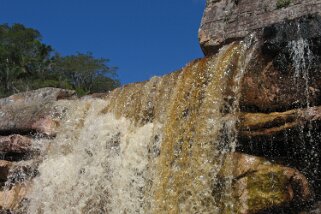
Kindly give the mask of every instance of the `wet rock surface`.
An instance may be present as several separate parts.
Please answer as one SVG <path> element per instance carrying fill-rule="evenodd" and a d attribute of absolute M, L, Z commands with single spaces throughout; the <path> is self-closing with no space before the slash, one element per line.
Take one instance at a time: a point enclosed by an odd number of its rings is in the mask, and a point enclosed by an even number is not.
<path fill-rule="evenodd" d="M 290 21 L 286 21 L 263 28 L 263 35 L 259 34 L 255 36 L 258 44 L 257 48 L 252 54 L 249 65 L 246 70 L 243 80 L 240 104 L 242 111 L 251 112 L 269 112 L 284 111 L 297 108 L 320 105 L 321 99 L 321 79 L 319 74 L 321 69 L 319 43 L 321 33 L 319 29 L 321 25 L 320 16 L 307 16 Z"/>
<path fill-rule="evenodd" d="M 233 176 L 232 181 L 233 195 L 232 200 L 235 200 L 234 212 L 243 214 L 254 213 L 273 207 L 278 207 L 294 201 L 299 204 L 312 198 L 314 193 L 310 187 L 307 178 L 301 173 L 295 169 L 272 163 L 265 159 L 240 153 L 227 154 L 219 175 L 220 186 L 232 175 Z M 216 197 L 220 197 L 221 192 L 219 191 L 213 190 L 214 194 L 219 193 Z M 222 203 L 226 203 L 227 198 L 223 198 Z M 220 213 L 227 213 L 227 211 L 223 209 Z"/>
<path fill-rule="evenodd" d="M 256 54 L 253 58 L 253 64 L 251 64 L 248 71 L 245 75 L 243 80 L 242 95 L 240 102 L 241 110 L 248 112 L 269 112 L 284 111 L 296 108 L 304 107 L 308 102 L 310 106 L 320 105 L 321 88 L 320 87 L 321 79 L 319 74 L 320 70 L 319 68 L 307 71 L 306 72 L 307 79 L 301 77 L 296 79 L 295 74 L 295 70 L 291 64 L 288 68 L 287 66 L 288 72 L 283 72 L 275 67 L 272 60 L 267 60 Z"/>
<path fill-rule="evenodd" d="M 283 112 L 263 113 L 241 113 L 240 118 L 241 123 L 240 126 L 240 135 L 244 137 L 253 138 L 257 136 L 269 136 L 276 135 L 287 130 L 295 128 L 302 127 L 311 122 L 317 122 L 321 120 L 321 109 L 320 105 L 315 107 L 311 107 L 302 109 L 295 109 Z"/>
<path fill-rule="evenodd" d="M 265 33 L 262 37 L 258 35 L 258 42 L 260 43 L 257 49 L 253 54 L 251 62 L 243 79 L 242 96 L 240 103 L 242 111 L 259 112 L 285 111 L 290 109 L 306 107 L 307 105 L 312 106 L 320 105 L 321 91 L 320 85 L 321 81 L 319 73 L 321 68 L 319 45 L 320 33 L 319 31 L 321 24 L 319 16 L 313 16 L 308 18 L 306 17 L 296 19 L 291 21 L 287 21 L 264 28 Z M 310 32 L 312 28 L 319 28 L 314 30 Z"/>
<path fill-rule="evenodd" d="M 32 144 L 32 138 L 24 136 L 18 135 L 11 135 L 9 136 L 0 136 L 0 153 L 6 153 L 10 152 L 20 154 L 24 154 L 28 153 L 31 154 L 35 152 L 36 152 L 36 150 L 34 146 Z"/>
<path fill-rule="evenodd" d="M 319 204 L 321 191 L 320 180 L 321 176 L 320 169 L 320 139 L 321 125 L 320 121 L 321 85 L 320 73 L 321 69 L 320 57 L 321 21 L 321 0 L 306 0 L 302 1 L 292 0 L 287 1 L 275 0 L 271 1 L 231 0 L 208 0 L 199 31 L 199 38 L 201 47 L 205 55 L 211 55 L 217 53 L 221 47 L 232 42 L 242 40 L 255 40 L 256 47 L 249 57 L 241 83 L 239 106 L 238 139 L 236 150 L 243 154 L 235 153 L 226 160 L 239 160 L 226 168 L 230 170 L 237 165 L 237 170 L 232 172 L 239 175 L 237 171 L 248 165 L 250 174 L 244 173 L 240 178 L 253 179 L 260 182 L 254 183 L 243 189 L 245 183 L 235 179 L 234 184 L 235 192 L 239 188 L 246 192 L 250 190 L 252 186 L 259 189 L 253 203 L 240 203 L 241 213 L 256 213 L 265 214 L 284 213 L 288 214 L 309 213 L 321 213 Z M 265 189 L 264 182 L 271 182 L 271 179 L 265 179 L 263 175 L 276 172 L 274 167 L 287 171 L 293 176 L 290 180 L 293 181 L 300 177 L 301 185 L 308 187 L 312 197 L 304 202 L 300 198 L 301 193 L 295 186 L 291 191 L 296 196 L 292 198 L 287 185 L 280 185 L 286 188 L 279 198 L 270 195 L 267 200 L 263 200 L 265 190 L 270 193 L 278 193 L 278 185 L 269 183 L 266 187 L 276 186 L 276 189 Z M 254 165 L 249 161 L 241 161 L 252 158 Z M 235 95 L 227 93 L 227 97 L 235 97 Z M 236 200 L 241 201 L 240 193 Z M 282 179 L 276 176 L 281 183 Z M 275 198 L 274 202 L 268 201 Z M 230 89 L 234 87 L 232 82 Z M 268 168 L 266 163 L 271 164 Z M 268 204 L 259 203 L 264 201 Z"/>

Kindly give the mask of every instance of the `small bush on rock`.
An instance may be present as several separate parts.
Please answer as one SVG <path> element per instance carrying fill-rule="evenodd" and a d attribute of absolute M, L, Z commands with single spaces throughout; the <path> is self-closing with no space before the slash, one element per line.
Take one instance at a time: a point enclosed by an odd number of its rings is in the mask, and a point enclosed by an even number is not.
<path fill-rule="evenodd" d="M 277 9 L 285 8 L 286 7 L 290 5 L 291 1 L 292 0 L 278 0 L 276 4 Z"/>

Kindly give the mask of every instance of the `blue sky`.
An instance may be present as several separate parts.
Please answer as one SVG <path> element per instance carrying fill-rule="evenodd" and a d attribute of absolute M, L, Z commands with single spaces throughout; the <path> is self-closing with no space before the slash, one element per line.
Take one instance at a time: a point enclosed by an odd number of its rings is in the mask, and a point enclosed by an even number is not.
<path fill-rule="evenodd" d="M 21 23 L 29 27 L 35 28 L 41 32 L 44 42 L 53 46 L 56 50 L 64 55 L 73 54 L 78 51 L 83 52 L 91 51 L 95 57 L 101 57 L 111 59 L 109 65 L 118 67 L 118 76 L 123 84 L 147 80 L 154 76 L 160 76 L 180 68 L 193 59 L 203 57 L 197 38 L 197 33 L 205 5 L 205 0 L 0 0 L 0 23 Z"/>

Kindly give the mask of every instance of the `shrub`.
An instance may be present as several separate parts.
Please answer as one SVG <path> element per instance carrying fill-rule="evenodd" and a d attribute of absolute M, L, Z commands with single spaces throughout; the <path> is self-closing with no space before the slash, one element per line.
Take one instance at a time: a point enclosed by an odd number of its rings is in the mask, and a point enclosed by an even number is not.
<path fill-rule="evenodd" d="M 278 0 L 276 4 L 277 9 L 284 8 L 290 5 L 291 1 L 292 0 Z"/>

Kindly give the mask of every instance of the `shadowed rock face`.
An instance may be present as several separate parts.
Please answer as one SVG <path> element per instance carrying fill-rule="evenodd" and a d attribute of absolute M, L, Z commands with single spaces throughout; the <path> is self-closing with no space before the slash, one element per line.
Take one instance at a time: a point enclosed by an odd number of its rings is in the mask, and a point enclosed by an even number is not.
<path fill-rule="evenodd" d="M 310 186 L 315 192 L 315 198 L 304 206 L 299 203 L 285 203 L 280 206 L 264 207 L 263 203 L 256 204 L 262 207 L 255 211 L 258 206 L 248 207 L 245 213 L 302 213 L 320 213 L 319 202 L 313 203 L 320 200 L 320 160 L 321 156 L 320 149 L 320 135 L 321 125 L 320 118 L 321 92 L 321 51 L 320 46 L 321 42 L 321 0 L 264 0 L 260 1 L 248 0 L 208 0 L 199 31 L 199 37 L 201 48 L 206 56 L 216 54 L 221 48 L 230 43 L 241 40 L 254 39 L 257 47 L 250 54 L 241 83 L 239 106 L 238 140 L 237 151 L 253 155 L 257 157 L 264 157 L 275 163 L 292 167 L 298 169 L 309 180 Z M 248 163 L 243 163 L 237 167 L 242 168 L 245 164 L 255 171 L 255 167 Z M 237 161 L 242 162 L 242 158 L 236 154 Z M 235 95 L 227 93 L 227 97 L 235 97 Z M 226 168 L 230 169 L 238 164 L 233 164 Z M 256 197 L 256 202 L 260 201 L 260 197 Z M 257 176 L 253 173 L 252 178 Z"/>
<path fill-rule="evenodd" d="M 253 112 L 263 112 L 284 111 L 296 108 L 321 105 L 321 79 L 320 75 L 321 65 L 320 61 L 321 55 L 320 48 L 321 30 L 321 17 L 318 15 L 307 15 L 293 20 L 288 20 L 262 28 L 260 32 L 256 32 L 252 35 L 247 36 L 246 38 L 252 37 L 256 39 L 257 43 L 257 48 L 253 51 L 249 60 L 249 64 L 246 68 L 242 84 L 240 104 L 242 111 Z"/>
<path fill-rule="evenodd" d="M 218 48 L 232 41 L 243 39 L 248 34 L 262 29 L 273 24 L 282 22 L 285 20 L 290 20 L 310 14 L 320 14 L 321 8 L 321 0 L 262 0 L 258 1 L 254 0 L 208 0 L 199 31 L 199 38 L 202 49 L 206 55 L 217 52 Z"/>
<path fill-rule="evenodd" d="M 290 109 L 303 107 L 307 105 L 314 106 L 321 104 L 321 75 L 319 75 L 321 68 L 321 53 L 320 49 L 321 39 L 321 18 L 320 14 L 321 8 L 321 1 L 317 0 L 306 0 L 302 1 L 288 0 L 259 1 L 243 0 L 224 0 L 220 1 L 208 1 L 199 32 L 201 47 L 206 55 L 216 53 L 220 47 L 233 41 L 238 40 L 243 40 L 250 37 L 256 38 L 258 45 L 250 58 L 250 62 L 247 68 L 243 79 L 240 103 L 240 107 L 242 111 L 251 112 L 262 112 L 285 111 Z"/>
<path fill-rule="evenodd" d="M 265 159 L 239 153 L 233 153 L 226 156 L 224 163 L 219 173 L 220 187 L 224 186 L 224 182 L 228 176 L 230 176 L 232 171 L 233 180 L 232 184 L 233 190 L 233 199 L 236 201 L 233 212 L 242 214 L 253 213 L 269 208 L 283 205 L 295 200 L 296 201 L 308 200 L 312 197 L 313 193 L 305 176 L 298 171 L 298 170 L 287 167 L 281 165 L 273 164 Z M 214 193 L 218 201 L 224 204 L 227 199 L 222 196 L 222 191 L 213 190 Z M 227 213 L 229 212 L 222 207 L 221 213 Z"/>

